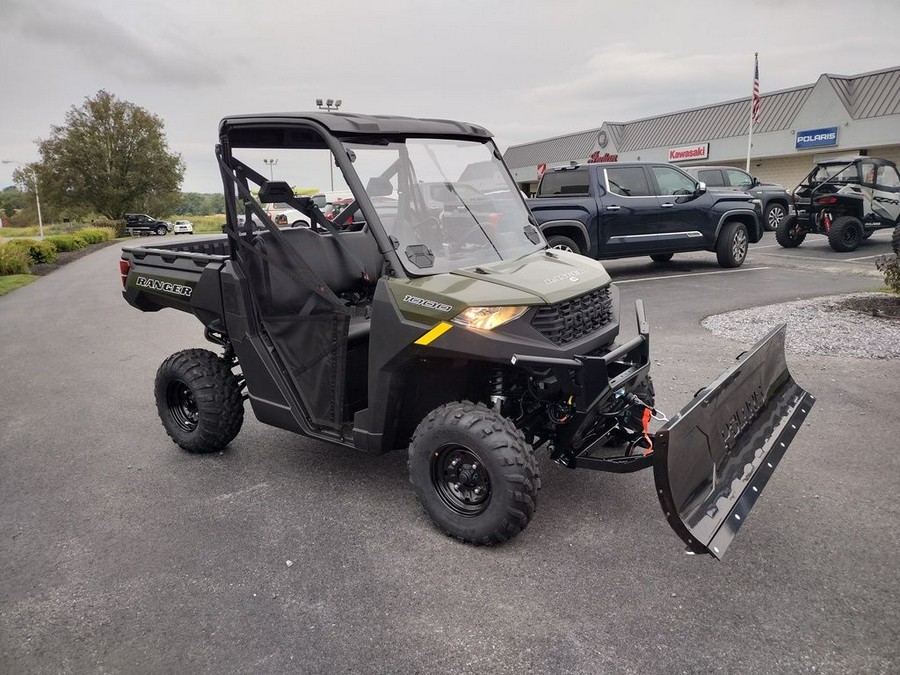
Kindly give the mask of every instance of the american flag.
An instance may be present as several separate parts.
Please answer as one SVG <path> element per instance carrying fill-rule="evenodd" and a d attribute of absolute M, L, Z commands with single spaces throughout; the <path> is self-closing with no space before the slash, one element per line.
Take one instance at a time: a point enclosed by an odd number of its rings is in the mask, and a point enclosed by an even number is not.
<path fill-rule="evenodd" d="M 758 53 L 755 53 L 755 62 L 752 99 L 752 119 L 753 123 L 758 123 L 760 119 L 760 105 L 759 82 Z"/>

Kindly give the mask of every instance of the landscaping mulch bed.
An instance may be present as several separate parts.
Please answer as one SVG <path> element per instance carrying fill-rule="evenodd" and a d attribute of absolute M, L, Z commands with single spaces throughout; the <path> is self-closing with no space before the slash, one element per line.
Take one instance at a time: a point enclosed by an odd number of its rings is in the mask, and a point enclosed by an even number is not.
<path fill-rule="evenodd" d="M 121 244 L 121 242 L 116 240 L 111 240 L 95 244 L 91 244 L 79 250 L 75 251 L 58 253 L 58 260 L 52 263 L 44 263 L 31 266 L 31 274 L 39 276 L 44 276 L 67 264 L 87 255 L 95 251 L 112 245 Z"/>
<path fill-rule="evenodd" d="M 835 302 L 833 307 L 826 307 L 825 311 L 848 310 L 862 313 L 870 316 L 900 320 L 900 295 L 876 294 L 850 296 L 846 299 Z"/>

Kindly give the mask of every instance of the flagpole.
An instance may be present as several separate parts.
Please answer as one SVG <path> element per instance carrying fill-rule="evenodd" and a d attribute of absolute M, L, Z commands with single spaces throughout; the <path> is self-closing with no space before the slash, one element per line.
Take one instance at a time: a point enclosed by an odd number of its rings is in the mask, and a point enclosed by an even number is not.
<path fill-rule="evenodd" d="M 754 69 L 754 82 L 751 94 L 750 105 L 749 109 L 750 113 L 748 141 L 746 165 L 745 169 L 747 173 L 750 173 L 750 167 L 751 151 L 754 122 L 754 116 L 753 112 L 756 89 L 758 85 L 756 81 L 756 74 L 758 70 L 758 51 L 754 55 L 755 64 Z"/>

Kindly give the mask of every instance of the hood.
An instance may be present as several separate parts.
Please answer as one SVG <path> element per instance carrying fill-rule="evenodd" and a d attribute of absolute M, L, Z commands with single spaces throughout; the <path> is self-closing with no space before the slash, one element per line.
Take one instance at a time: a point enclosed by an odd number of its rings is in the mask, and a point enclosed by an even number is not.
<path fill-rule="evenodd" d="M 413 279 L 389 279 L 388 285 L 401 311 L 410 319 L 423 322 L 433 322 L 437 319 L 449 320 L 467 307 L 478 306 L 535 305 L 555 304 L 610 284 L 610 278 L 603 266 L 597 261 L 569 252 L 557 250 L 534 252 L 516 261 L 503 261 L 457 270 L 451 273 L 441 274 Z"/>
<path fill-rule="evenodd" d="M 477 279 L 535 296 L 545 304 L 554 304 L 609 284 L 610 278 L 604 267 L 598 262 L 577 254 L 565 251 L 549 250 L 536 252 L 514 261 L 503 261 L 455 271 L 453 275 Z"/>

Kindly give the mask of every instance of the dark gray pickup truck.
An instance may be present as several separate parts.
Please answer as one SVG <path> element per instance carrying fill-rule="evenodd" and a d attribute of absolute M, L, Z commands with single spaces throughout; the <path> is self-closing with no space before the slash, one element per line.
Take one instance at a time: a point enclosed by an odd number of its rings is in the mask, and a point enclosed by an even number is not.
<path fill-rule="evenodd" d="M 668 262 L 675 253 L 706 250 L 715 252 L 721 267 L 737 267 L 744 263 L 750 243 L 758 242 L 763 236 L 761 203 L 748 194 L 732 191 L 714 192 L 671 164 L 637 163 L 600 163 L 570 166 L 552 170 L 543 175 L 536 198 L 528 200 L 528 204 L 550 247 L 571 250 L 598 259 L 604 259 L 648 255 L 656 262 Z"/>
<path fill-rule="evenodd" d="M 685 167 L 684 171 L 696 179 L 705 183 L 707 187 L 716 191 L 729 190 L 745 192 L 761 201 L 763 213 L 763 226 L 768 231 L 775 231 L 777 227 L 788 214 L 790 210 L 791 198 L 784 186 L 778 184 L 762 182 L 757 178 L 742 170 L 728 166 L 695 166 Z"/>

